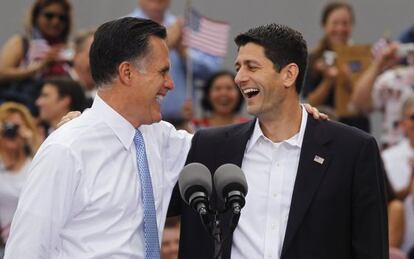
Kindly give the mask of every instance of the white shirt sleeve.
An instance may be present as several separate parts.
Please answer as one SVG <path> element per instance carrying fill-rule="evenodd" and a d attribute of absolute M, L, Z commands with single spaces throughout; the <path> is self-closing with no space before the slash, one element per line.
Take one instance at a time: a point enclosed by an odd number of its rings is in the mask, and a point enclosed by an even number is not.
<path fill-rule="evenodd" d="M 178 179 L 179 174 L 183 168 L 191 145 L 191 140 L 193 135 L 183 130 L 176 130 L 171 124 L 167 124 L 167 130 L 165 136 L 165 146 L 164 150 L 166 159 L 166 169 L 167 174 L 173 173 L 173 177 L 172 182 L 175 183 Z"/>
<path fill-rule="evenodd" d="M 80 164 L 74 156 L 69 148 L 62 145 L 51 144 L 42 148 L 35 157 L 30 168 L 30 174 L 19 201 L 18 207 L 12 222 L 10 235 L 6 246 L 5 259 L 16 259 L 23 258 L 27 259 L 36 258 L 53 258 L 61 242 L 59 235 L 67 219 L 71 214 L 72 200 L 73 202 L 75 192 L 79 183 L 81 170 Z"/>

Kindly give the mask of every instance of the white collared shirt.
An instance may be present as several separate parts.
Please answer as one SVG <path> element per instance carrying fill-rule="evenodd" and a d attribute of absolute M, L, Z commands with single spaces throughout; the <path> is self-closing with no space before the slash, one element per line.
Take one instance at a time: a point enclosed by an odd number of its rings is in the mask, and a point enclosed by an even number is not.
<path fill-rule="evenodd" d="M 411 176 L 412 168 L 410 164 L 410 160 L 414 155 L 414 150 L 411 146 L 409 140 L 405 138 L 406 139 L 401 140 L 398 144 L 387 149 L 382 152 L 382 156 L 386 172 L 391 185 L 395 191 L 400 191 L 408 186 L 411 180 Z"/>
<path fill-rule="evenodd" d="M 6 248 L 5 259 L 48 258 L 70 259 L 103 258 L 144 258 L 143 213 L 140 182 L 137 171 L 136 152 L 134 142 L 135 128 L 126 120 L 103 101 L 98 95 L 91 109 L 54 132 L 44 143 L 36 155 L 31 166 L 31 173 L 20 199 L 17 211 L 12 223 L 11 233 Z M 162 121 L 151 125 L 144 125 L 139 128 L 144 137 L 154 193 L 158 230 L 161 239 L 171 193 L 183 166 L 191 143 L 191 135 L 183 131 L 176 131 L 172 125 Z"/>
<path fill-rule="evenodd" d="M 297 173 L 301 148 L 307 121 L 307 113 L 302 106 L 302 116 L 300 129 L 298 133 L 289 139 L 278 143 L 274 143 L 263 135 L 263 133 L 257 120 L 255 126 L 254 131 L 247 145 L 242 164 L 242 170 L 245 174 L 249 189 L 246 199 L 246 204 L 242 211 L 240 220 L 233 236 L 232 259 L 271 258 L 280 258 L 281 251 L 284 239 L 290 208 L 294 185 Z"/>

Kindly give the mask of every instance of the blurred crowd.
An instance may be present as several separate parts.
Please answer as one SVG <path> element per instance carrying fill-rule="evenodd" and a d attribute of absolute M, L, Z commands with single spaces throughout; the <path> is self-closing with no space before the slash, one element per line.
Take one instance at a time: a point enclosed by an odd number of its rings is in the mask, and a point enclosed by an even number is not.
<path fill-rule="evenodd" d="M 414 258 L 414 26 L 409 26 L 398 39 L 383 38 L 373 43 L 361 59 L 351 63 L 341 62 L 344 58 L 343 49 L 358 45 L 351 38 L 356 19 L 352 5 L 344 2 L 329 2 L 321 12 L 321 25 L 324 35 L 309 56 L 309 64 L 304 86 L 303 101 L 328 114 L 330 118 L 369 132 L 373 129 L 369 119 L 369 114 L 375 111 L 382 113 L 381 147 L 388 188 L 389 246 L 393 258 Z M 91 106 L 96 92 L 89 65 L 89 50 L 93 41 L 94 29 L 85 29 L 72 32 L 73 15 L 70 0 L 33 0 L 25 24 L 25 33 L 12 36 L 2 47 L 0 60 L 0 247 L 4 247 L 21 189 L 25 182 L 31 160 L 44 139 L 56 129 L 61 118 L 70 111 L 83 111 Z M 163 100 L 162 107 L 163 118 L 177 127 L 193 132 L 201 128 L 220 126 L 243 122 L 249 119 L 243 111 L 243 97 L 234 81 L 235 73 L 220 68 L 223 58 L 211 56 L 197 49 L 187 47 L 183 42 L 184 20 L 169 12 L 170 0 L 138 0 L 136 9 L 127 16 L 149 18 L 167 27 L 168 46 L 170 50 L 171 74 L 176 88 Z M 167 221 L 162 242 L 162 258 L 177 258 L 179 237 L 179 219 L 174 218 Z M 198 104 L 187 92 L 186 69 L 187 59 L 191 59 L 192 81 L 203 82 L 196 89 L 201 97 Z M 339 106 L 346 107 L 347 112 L 340 111 Z M 363 67 L 366 58 L 369 62 Z"/>

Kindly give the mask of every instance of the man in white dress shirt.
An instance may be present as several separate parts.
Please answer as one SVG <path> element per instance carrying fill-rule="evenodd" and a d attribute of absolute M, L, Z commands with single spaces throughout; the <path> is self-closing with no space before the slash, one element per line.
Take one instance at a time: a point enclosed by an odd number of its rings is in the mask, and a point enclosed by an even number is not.
<path fill-rule="evenodd" d="M 173 85 L 169 72 L 170 66 L 165 28 L 149 20 L 133 18 L 124 18 L 106 23 L 97 30 L 90 54 L 91 71 L 98 88 L 98 93 L 90 110 L 56 131 L 44 142 L 33 161 L 28 182 L 24 189 L 12 224 L 10 237 L 6 246 L 5 259 L 56 258 L 64 259 L 99 258 L 158 258 L 161 233 L 165 220 L 171 192 L 182 168 L 190 145 L 191 137 L 188 133 L 177 131 L 168 123 L 161 121 L 160 102 Z"/>

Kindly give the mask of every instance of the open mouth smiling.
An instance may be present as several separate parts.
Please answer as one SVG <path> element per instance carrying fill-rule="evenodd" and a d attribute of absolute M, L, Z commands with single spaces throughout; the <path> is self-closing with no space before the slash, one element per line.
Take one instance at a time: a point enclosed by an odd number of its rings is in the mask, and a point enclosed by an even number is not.
<path fill-rule="evenodd" d="M 245 88 L 247 89 L 243 89 L 242 91 L 245 96 L 247 96 L 247 98 L 251 98 L 257 95 L 258 93 L 259 95 L 260 90 L 256 88 Z"/>

